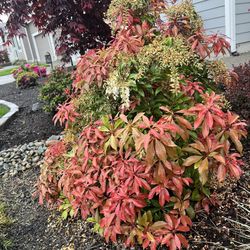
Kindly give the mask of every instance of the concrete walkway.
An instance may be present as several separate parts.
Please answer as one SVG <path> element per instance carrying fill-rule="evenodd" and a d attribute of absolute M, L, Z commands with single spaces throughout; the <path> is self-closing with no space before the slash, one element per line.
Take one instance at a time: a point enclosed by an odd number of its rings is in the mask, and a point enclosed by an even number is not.
<path fill-rule="evenodd" d="M 15 82 L 15 80 L 13 76 L 11 75 L 7 75 L 5 76 L 1 76 L 0 79 L 0 85 L 2 85 L 10 83 Z"/>
<path fill-rule="evenodd" d="M 16 65 L 9 65 L 11 66 L 6 66 L 2 68 L 0 68 L 0 71 L 8 70 L 9 69 L 13 69 L 17 67 Z"/>
<path fill-rule="evenodd" d="M 250 61 L 250 52 L 246 52 L 248 53 L 243 53 L 238 56 L 233 56 L 225 57 L 221 58 L 226 64 L 229 68 L 233 68 L 234 66 L 238 66 L 238 65 L 246 63 Z"/>
<path fill-rule="evenodd" d="M 11 73 L 10 75 L 2 76 L 0 76 L 0 85 L 2 85 L 10 83 L 15 82 L 15 80 L 12 75 Z M 6 70 L 15 68 L 18 66 L 10 65 L 12 66 L 7 66 L 0 69 L 0 72 Z"/>

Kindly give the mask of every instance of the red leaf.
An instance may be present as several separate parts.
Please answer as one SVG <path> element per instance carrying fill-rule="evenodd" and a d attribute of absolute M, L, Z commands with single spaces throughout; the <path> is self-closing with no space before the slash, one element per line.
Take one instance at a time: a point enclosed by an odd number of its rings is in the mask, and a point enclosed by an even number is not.
<path fill-rule="evenodd" d="M 155 149 L 157 157 L 163 162 L 165 162 L 167 158 L 166 150 L 164 145 L 158 140 L 155 140 Z"/>

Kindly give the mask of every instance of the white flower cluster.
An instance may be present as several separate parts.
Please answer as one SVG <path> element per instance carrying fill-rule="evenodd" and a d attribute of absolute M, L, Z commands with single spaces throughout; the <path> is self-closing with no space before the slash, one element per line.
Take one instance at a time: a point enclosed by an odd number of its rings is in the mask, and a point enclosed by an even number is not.
<path fill-rule="evenodd" d="M 122 106 L 122 107 L 127 108 L 130 106 L 130 91 L 128 86 L 125 85 L 128 85 L 123 83 L 125 82 L 122 82 L 117 71 L 113 71 L 110 75 L 108 79 L 105 84 L 106 94 L 113 97 L 115 100 L 119 97 L 121 98 Z"/>

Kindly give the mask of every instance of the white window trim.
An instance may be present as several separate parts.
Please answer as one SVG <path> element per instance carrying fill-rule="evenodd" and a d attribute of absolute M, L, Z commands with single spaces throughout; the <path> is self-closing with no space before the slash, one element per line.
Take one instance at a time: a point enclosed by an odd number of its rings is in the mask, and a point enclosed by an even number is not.
<path fill-rule="evenodd" d="M 229 39 L 229 40 L 231 47 L 231 53 L 235 52 L 237 51 L 236 44 L 236 17 L 235 4 L 236 6 L 235 0 L 225 0 L 225 31 L 226 35 Z"/>
<path fill-rule="evenodd" d="M 18 36 L 15 37 L 16 41 L 16 46 L 17 44 L 16 48 L 19 53 L 23 52 L 22 44 L 21 40 L 22 39 Z"/>

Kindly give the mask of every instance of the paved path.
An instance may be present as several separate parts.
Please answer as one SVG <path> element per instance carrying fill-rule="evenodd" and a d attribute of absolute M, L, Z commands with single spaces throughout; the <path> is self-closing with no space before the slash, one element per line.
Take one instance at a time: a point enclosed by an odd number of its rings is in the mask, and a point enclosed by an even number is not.
<path fill-rule="evenodd" d="M 246 52 L 248 53 L 243 53 L 238 56 L 223 57 L 222 59 L 226 64 L 229 68 L 233 68 L 233 66 L 238 66 L 240 64 L 246 63 L 250 61 L 250 52 Z"/>
<path fill-rule="evenodd" d="M 0 85 L 2 85 L 10 83 L 15 82 L 15 80 L 12 75 L 11 73 L 10 75 L 2 76 L 0 76 Z M 7 66 L 0 69 L 0 71 L 2 71 L 15 68 L 18 66 L 10 65 L 12 66 Z"/>
<path fill-rule="evenodd" d="M 12 75 L 9 75 L 5 76 L 1 76 L 0 79 L 0 85 L 2 85 L 10 83 L 15 82 L 15 80 L 13 76 Z"/>
<path fill-rule="evenodd" d="M 9 65 L 11 66 L 6 66 L 2 68 L 0 68 L 0 71 L 8 70 L 9 69 L 13 69 L 17 67 L 16 65 Z"/>

